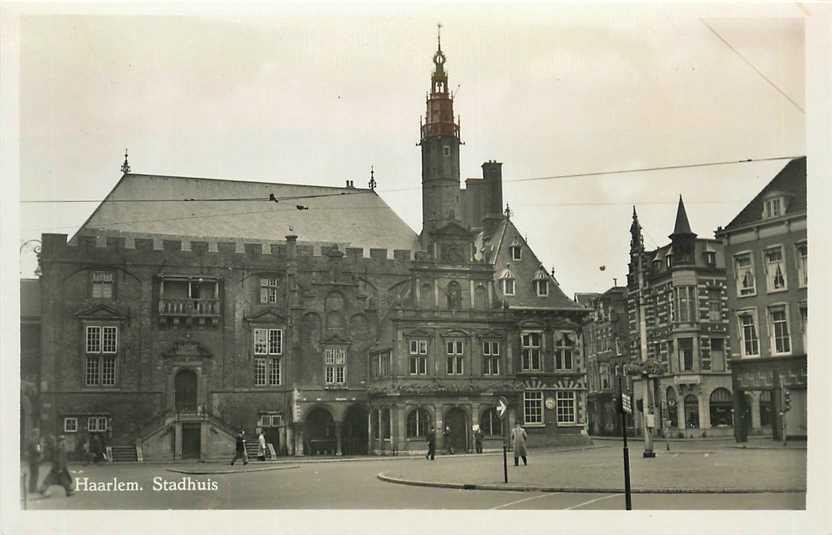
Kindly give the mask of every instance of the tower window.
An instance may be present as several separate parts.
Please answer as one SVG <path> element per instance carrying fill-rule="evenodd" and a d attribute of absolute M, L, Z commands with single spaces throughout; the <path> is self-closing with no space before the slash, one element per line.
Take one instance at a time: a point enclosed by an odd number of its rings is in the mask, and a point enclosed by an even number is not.
<path fill-rule="evenodd" d="M 449 157 L 451 153 L 450 146 L 446 145 L 442 147 L 443 155 L 443 156 L 448 157 Z"/>
<path fill-rule="evenodd" d="M 512 245 L 510 248 L 511 252 L 511 256 L 512 260 L 518 261 L 522 259 L 521 247 L 518 245 Z"/>

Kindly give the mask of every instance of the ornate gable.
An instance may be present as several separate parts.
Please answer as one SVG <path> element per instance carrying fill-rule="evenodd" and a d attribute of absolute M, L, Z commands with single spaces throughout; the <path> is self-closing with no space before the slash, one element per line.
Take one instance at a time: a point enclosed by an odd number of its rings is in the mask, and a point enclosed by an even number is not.
<path fill-rule="evenodd" d="M 163 357 L 170 358 L 196 358 L 200 359 L 212 357 L 212 353 L 200 343 L 196 341 L 188 339 L 183 339 L 175 342 L 165 351 L 162 354 Z"/>
<path fill-rule="evenodd" d="M 76 313 L 76 317 L 80 319 L 89 320 L 122 321 L 128 318 L 125 315 L 120 313 L 117 309 L 111 306 L 103 304 L 98 304 L 82 310 Z"/>
<path fill-rule="evenodd" d="M 267 324 L 265 323 L 274 324 L 283 324 L 287 323 L 286 318 L 279 313 L 277 308 L 269 308 L 246 316 L 243 320 L 250 323 Z"/>

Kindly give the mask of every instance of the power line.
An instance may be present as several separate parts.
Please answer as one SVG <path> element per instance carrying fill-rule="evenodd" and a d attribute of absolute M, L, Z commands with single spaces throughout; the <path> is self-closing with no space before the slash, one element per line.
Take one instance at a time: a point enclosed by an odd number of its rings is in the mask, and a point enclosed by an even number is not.
<path fill-rule="evenodd" d="M 214 198 L 206 198 L 152 199 L 107 199 L 107 203 L 133 203 L 156 202 L 268 202 L 277 202 L 289 200 L 297 200 L 328 197 L 337 197 L 346 195 L 365 194 L 372 193 L 366 189 L 357 191 L 343 192 L 327 194 L 288 196 L 277 197 L 272 194 L 265 197 Z M 102 200 L 88 199 L 54 199 L 52 200 L 22 200 L 19 202 L 28 204 L 49 203 L 99 203 L 103 202 Z"/>
<path fill-rule="evenodd" d="M 703 19 L 699 20 L 722 42 L 729 48 L 745 63 L 750 67 L 772 87 L 784 97 L 802 113 L 805 114 L 805 110 L 790 97 L 778 86 L 747 59 L 719 33 Z"/>

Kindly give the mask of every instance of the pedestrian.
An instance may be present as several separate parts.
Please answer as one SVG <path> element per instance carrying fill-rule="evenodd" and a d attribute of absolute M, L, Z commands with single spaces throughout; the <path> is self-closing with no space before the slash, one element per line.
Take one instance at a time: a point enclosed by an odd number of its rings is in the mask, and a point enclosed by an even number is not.
<path fill-rule="evenodd" d="M 33 428 L 31 437 L 28 448 L 29 478 L 29 492 L 33 493 L 37 492 L 40 465 L 43 459 L 43 446 L 38 428 Z"/>
<path fill-rule="evenodd" d="M 454 455 L 454 450 L 452 442 L 452 432 L 450 426 L 446 426 L 444 431 L 443 436 L 447 451 L 447 455 Z"/>
<path fill-rule="evenodd" d="M 428 433 L 427 438 L 427 442 L 428 450 L 426 455 L 426 459 L 435 460 L 435 456 L 436 434 L 435 430 L 432 426 Z"/>
<path fill-rule="evenodd" d="M 511 433 L 511 437 L 514 457 L 514 462 L 515 466 L 519 466 L 519 458 L 522 458 L 525 467 L 527 464 L 527 450 L 526 446 L 527 434 L 525 430 L 521 426 L 519 422 L 516 422 L 515 426 Z"/>
<path fill-rule="evenodd" d="M 261 462 L 266 460 L 266 440 L 262 429 L 260 429 L 258 437 L 258 458 Z"/>
<path fill-rule="evenodd" d="M 248 465 L 248 458 L 245 445 L 246 444 L 245 437 L 245 430 L 241 428 L 240 432 L 237 434 L 235 442 L 235 454 L 230 464 L 233 465 L 237 459 L 243 459 L 244 465 Z"/>
<path fill-rule="evenodd" d="M 476 453 L 482 453 L 483 438 L 483 434 L 481 430 L 479 425 L 473 426 L 474 430 L 474 434 L 475 448 Z"/>
<path fill-rule="evenodd" d="M 51 469 L 42 483 L 39 490 L 40 494 L 45 497 L 49 487 L 53 484 L 63 486 L 67 497 L 71 496 L 75 493 L 72 489 L 72 479 L 68 469 L 64 435 L 60 435 L 56 442 L 50 439 L 51 447 Z"/>
<path fill-rule="evenodd" d="M 97 433 L 92 436 L 90 448 L 92 457 L 94 463 L 97 463 L 104 458 L 103 451 L 103 445 L 100 437 Z"/>
<path fill-rule="evenodd" d="M 90 463 L 92 459 L 92 455 L 90 439 L 88 435 L 84 439 L 82 446 L 82 454 L 83 464 L 86 465 Z"/>

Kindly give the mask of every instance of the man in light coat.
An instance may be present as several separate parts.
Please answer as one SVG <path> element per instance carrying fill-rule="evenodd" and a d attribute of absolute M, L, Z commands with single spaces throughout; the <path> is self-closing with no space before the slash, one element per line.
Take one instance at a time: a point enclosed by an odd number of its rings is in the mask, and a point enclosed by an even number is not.
<path fill-rule="evenodd" d="M 519 458 L 522 458 L 525 467 L 527 464 L 527 451 L 526 447 L 527 435 L 526 431 L 521 426 L 519 422 L 516 422 L 515 426 L 511 433 L 511 437 L 514 456 L 514 462 L 515 466 L 519 466 Z"/>

